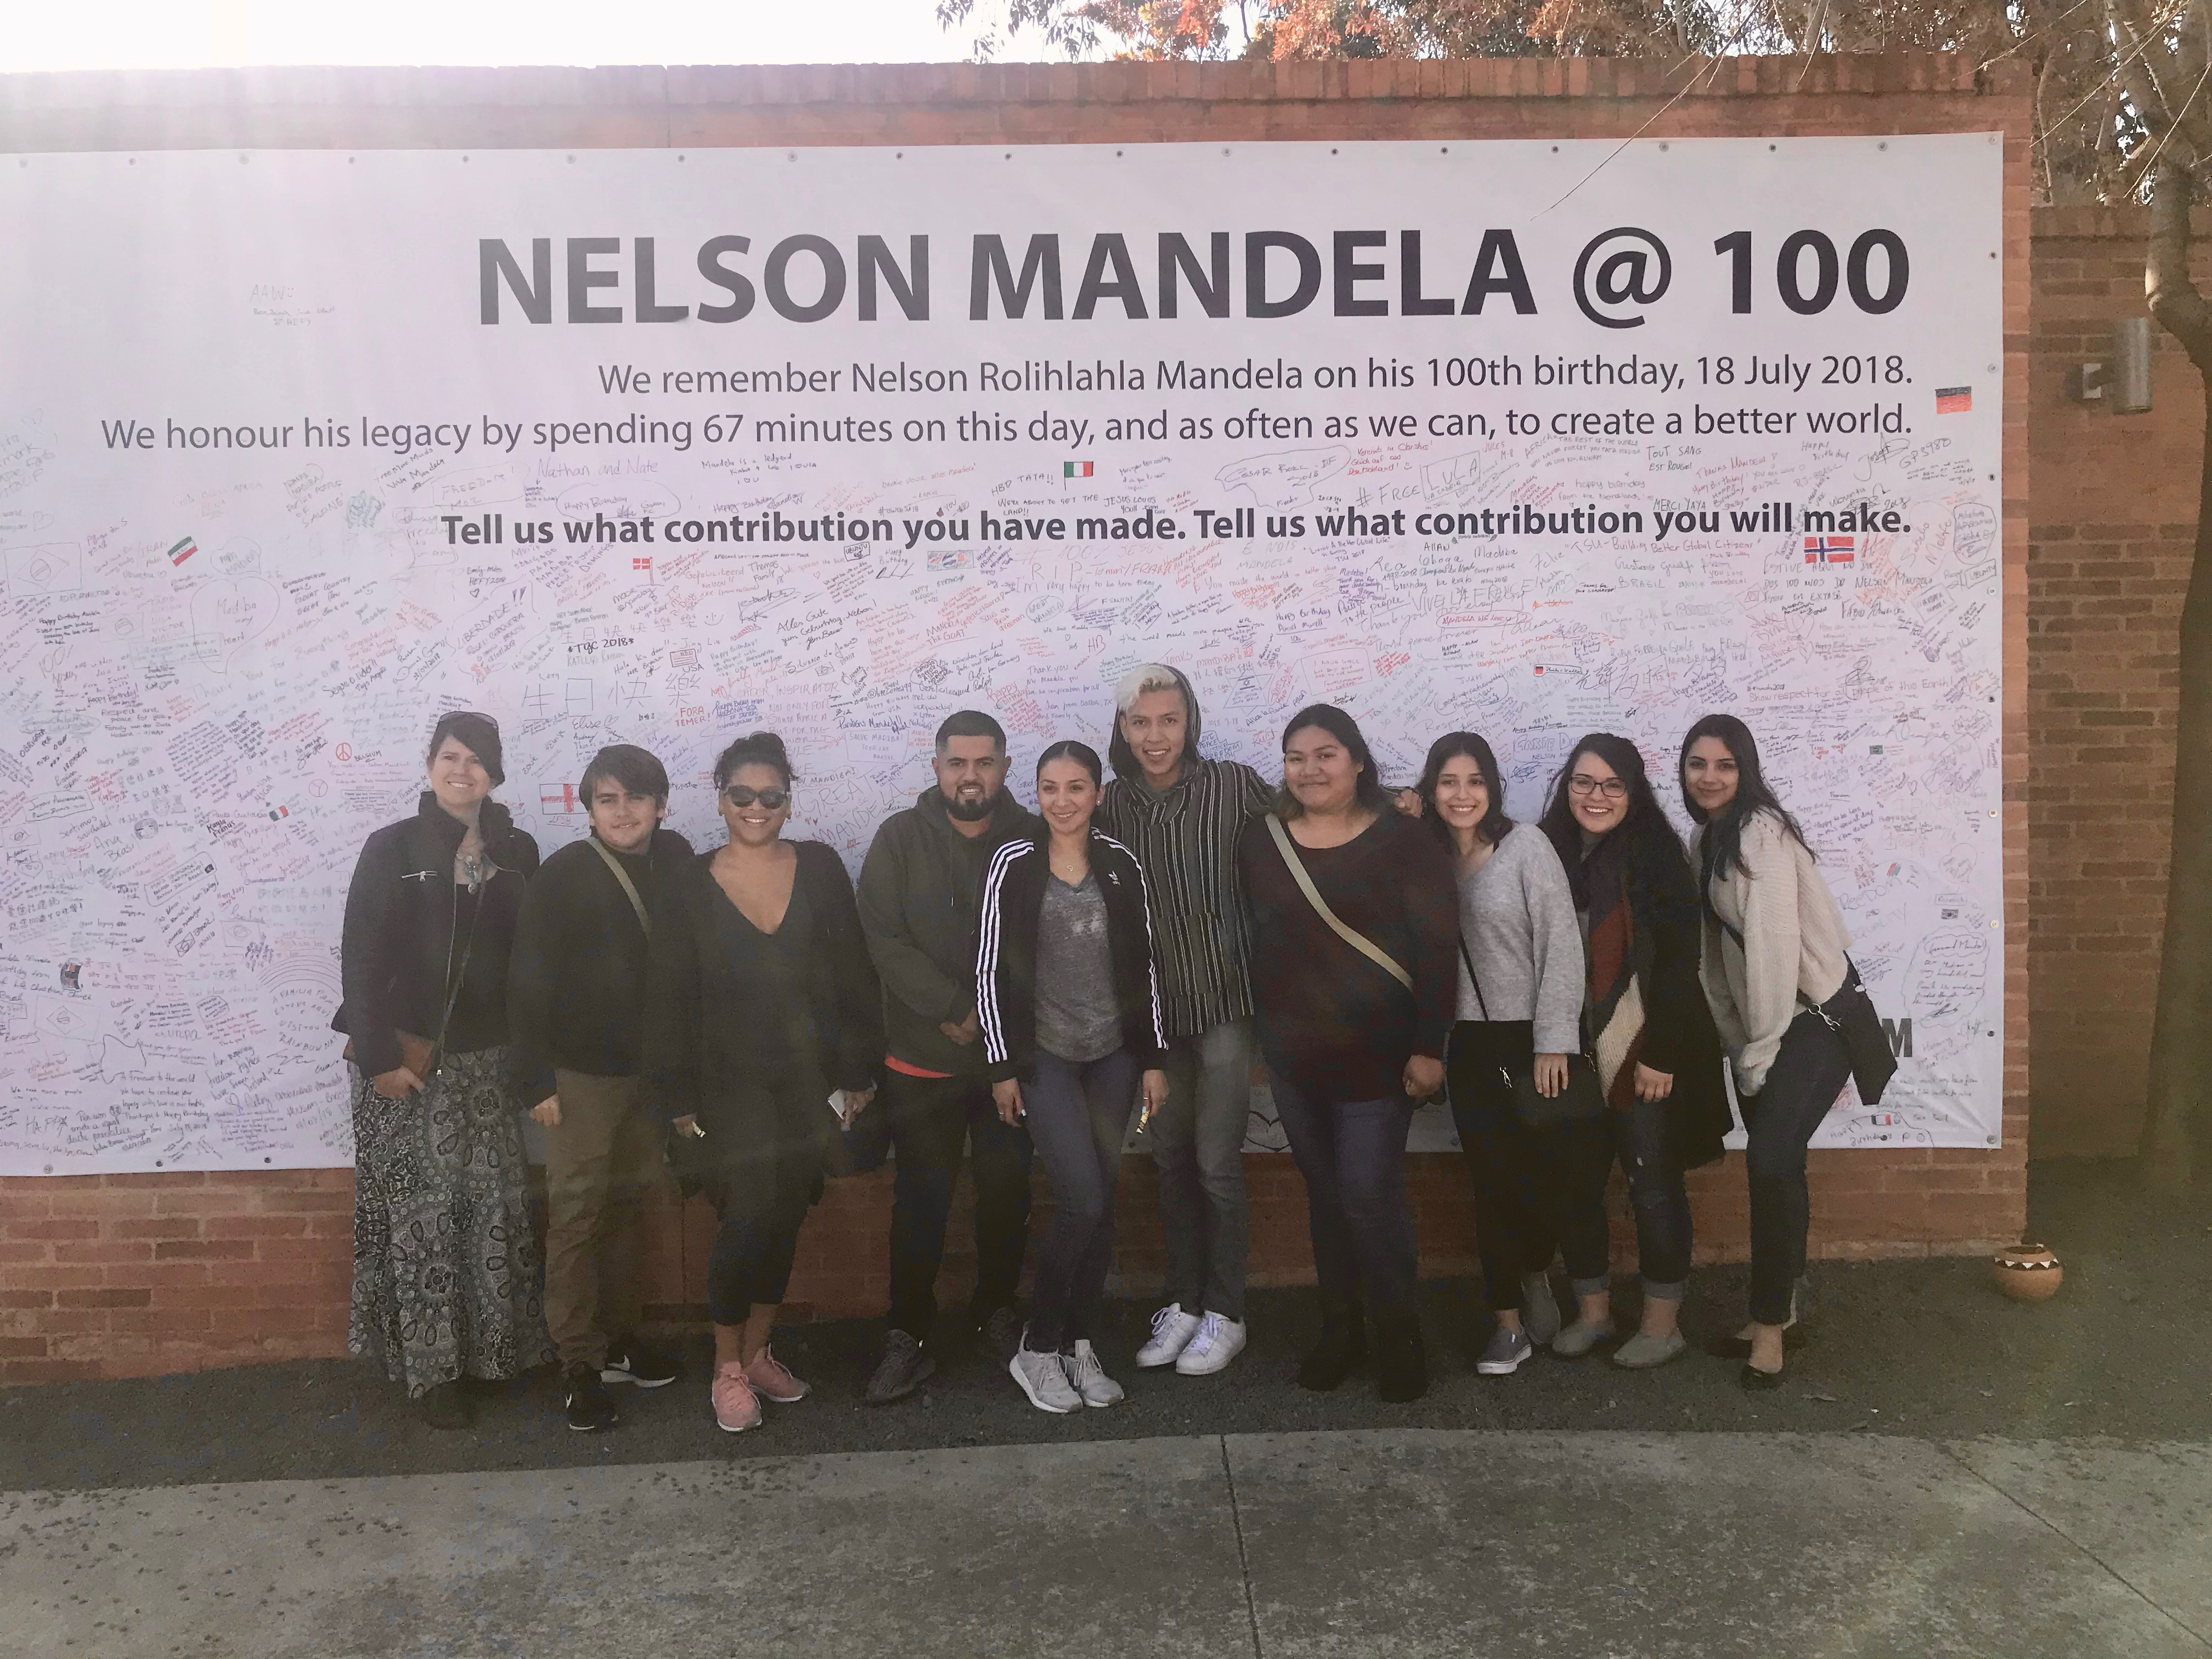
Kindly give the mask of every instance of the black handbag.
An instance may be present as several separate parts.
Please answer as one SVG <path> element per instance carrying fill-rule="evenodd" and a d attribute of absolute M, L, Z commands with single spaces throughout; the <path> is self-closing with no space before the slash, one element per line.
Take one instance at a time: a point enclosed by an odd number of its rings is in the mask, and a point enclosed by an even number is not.
<path fill-rule="evenodd" d="M 1527 1128 L 1544 1128 L 1571 1121 L 1589 1120 L 1601 1116 L 1607 1106 L 1595 1066 L 1585 1054 L 1567 1055 L 1567 1079 L 1559 1093 L 1547 1097 L 1536 1087 L 1533 1058 L 1526 1067 L 1513 1068 L 1499 1066 L 1497 1069 L 1513 1101 L 1516 1115 Z M 1486 1023 L 1490 1021 L 1485 998 L 1463 936 L 1459 946 Z"/>
<path fill-rule="evenodd" d="M 1898 1060 L 1856 965 L 1846 952 L 1846 970 L 1842 985 L 1826 1002 L 1815 1004 L 1800 990 L 1796 997 L 1801 1009 L 1813 1013 L 1842 1040 L 1854 1084 L 1863 1103 L 1870 1107 L 1878 1104 L 1887 1085 L 1898 1070 Z M 1742 951 L 1746 946 L 1742 933 L 1723 918 L 1713 905 L 1709 889 L 1704 896 L 1705 910 Z"/>

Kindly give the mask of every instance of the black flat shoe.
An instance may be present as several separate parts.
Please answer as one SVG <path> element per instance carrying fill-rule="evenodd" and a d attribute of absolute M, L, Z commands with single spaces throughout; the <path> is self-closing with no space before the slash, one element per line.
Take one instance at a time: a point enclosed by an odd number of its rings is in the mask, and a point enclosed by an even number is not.
<path fill-rule="evenodd" d="M 1746 1363 L 1741 1369 L 1739 1378 L 1741 1388 L 1747 1392 L 1764 1392 L 1778 1389 L 1784 1385 L 1787 1369 L 1767 1372 Z"/>
<path fill-rule="evenodd" d="M 1752 1352 L 1752 1340 L 1741 1337 L 1729 1337 L 1716 1340 L 1707 1346 L 1706 1352 L 1714 1357 L 1741 1361 L 1747 1360 Z M 1810 1340 L 1810 1331 L 1802 1325 L 1792 1324 L 1784 1328 L 1783 1344 L 1786 1353 L 1802 1350 Z"/>

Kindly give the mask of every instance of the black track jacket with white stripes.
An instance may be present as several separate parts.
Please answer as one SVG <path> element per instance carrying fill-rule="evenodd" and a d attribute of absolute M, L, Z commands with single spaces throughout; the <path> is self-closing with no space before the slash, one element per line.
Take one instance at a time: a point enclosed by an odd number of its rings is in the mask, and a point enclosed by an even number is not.
<path fill-rule="evenodd" d="M 1050 873 L 1047 832 L 1008 842 L 994 854 L 986 876 L 981 907 L 977 963 L 978 1009 L 988 1078 L 994 1082 L 1029 1074 L 1036 1051 L 1036 961 L 1042 899 Z M 1089 836 L 1090 863 L 1105 901 L 1115 997 L 1126 1048 L 1144 1070 L 1164 1066 L 1166 1048 L 1144 874 L 1129 849 L 1093 827 Z"/>

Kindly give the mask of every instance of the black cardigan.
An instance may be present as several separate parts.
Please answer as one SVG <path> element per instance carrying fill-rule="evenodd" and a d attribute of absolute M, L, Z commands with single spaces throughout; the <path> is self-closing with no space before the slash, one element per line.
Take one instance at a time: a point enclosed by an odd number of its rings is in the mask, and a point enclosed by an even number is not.
<path fill-rule="evenodd" d="M 351 1037 L 361 1072 L 374 1078 L 402 1065 L 398 1030 L 434 1039 L 443 1014 L 449 960 L 457 963 L 464 943 L 454 937 L 457 899 L 453 866 L 466 828 L 424 791 L 414 817 L 381 828 L 368 836 L 357 861 L 345 906 L 341 949 L 343 1001 L 331 1026 Z M 525 884 L 539 867 L 535 839 L 515 827 L 506 806 L 488 799 L 482 806 L 477 828 L 494 873 L 480 890 L 476 928 L 446 1048 L 455 1054 L 498 1046 L 507 1040 L 506 985 L 508 961 Z"/>
<path fill-rule="evenodd" d="M 716 888 L 708 850 L 675 867 L 665 881 L 650 946 L 644 1066 L 659 1112 L 669 1121 L 694 1115 L 725 1145 L 768 1144 L 775 1139 L 777 1118 L 744 1018 L 749 992 L 732 969 L 715 919 Z M 815 934 L 810 942 L 808 1005 L 821 1047 L 815 1057 L 826 1087 L 859 1091 L 874 1087 L 884 1045 L 880 988 L 861 931 L 851 881 L 836 851 L 823 843 L 798 840 L 794 888 L 803 887 Z"/>
<path fill-rule="evenodd" d="M 1050 872 L 1048 830 L 1005 843 L 994 855 L 986 874 L 978 925 L 977 1005 L 988 1073 L 993 1083 L 1030 1074 L 1036 1055 L 1036 950 L 1042 902 Z M 1115 1000 L 1124 1047 L 1145 1070 L 1164 1066 L 1166 1049 L 1145 878 L 1139 862 L 1127 848 L 1094 827 L 1089 835 L 1089 855 L 1105 904 Z"/>
<path fill-rule="evenodd" d="M 1641 1062 L 1674 1079 L 1666 1105 L 1671 1147 L 1682 1169 L 1695 1168 L 1722 1157 L 1723 1138 L 1733 1126 L 1726 1094 L 1723 1050 L 1699 976 L 1703 920 L 1696 885 L 1686 858 L 1669 831 L 1662 841 L 1656 834 L 1632 843 L 1626 866 L 1626 893 L 1634 934 L 1633 958 L 1644 1004 Z"/>
<path fill-rule="evenodd" d="M 515 1090 L 527 1104 L 554 1093 L 556 1067 L 596 1076 L 633 1077 L 640 1070 L 647 970 L 647 935 L 627 896 L 597 848 L 588 839 L 573 842 L 547 857 L 523 899 L 508 975 L 509 1073 Z M 618 854 L 633 871 L 649 859 L 652 872 L 634 876 L 649 908 L 657 902 L 659 886 L 694 856 L 690 843 L 675 830 L 655 829 L 644 856 Z"/>

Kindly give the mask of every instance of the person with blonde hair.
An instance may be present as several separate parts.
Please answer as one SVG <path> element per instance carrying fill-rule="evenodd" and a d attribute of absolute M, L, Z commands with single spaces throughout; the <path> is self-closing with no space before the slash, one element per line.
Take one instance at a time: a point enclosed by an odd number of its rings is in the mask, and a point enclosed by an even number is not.
<path fill-rule="evenodd" d="M 1224 1368 L 1247 1344 L 1244 1302 L 1249 1217 L 1243 1157 L 1257 1043 L 1251 982 L 1251 935 L 1237 866 L 1237 842 L 1245 825 L 1272 805 L 1274 790 L 1252 767 L 1201 755 L 1200 706 L 1184 674 L 1163 664 L 1139 664 L 1120 680 L 1109 762 L 1115 775 L 1097 804 L 1098 827 L 1131 849 L 1147 876 L 1168 1043 L 1166 1103 L 1148 1125 L 1168 1255 L 1164 1304 L 1152 1317 L 1152 1335 L 1136 1357 L 1139 1368 L 1174 1367 L 1182 1376 L 1210 1375 Z"/>

